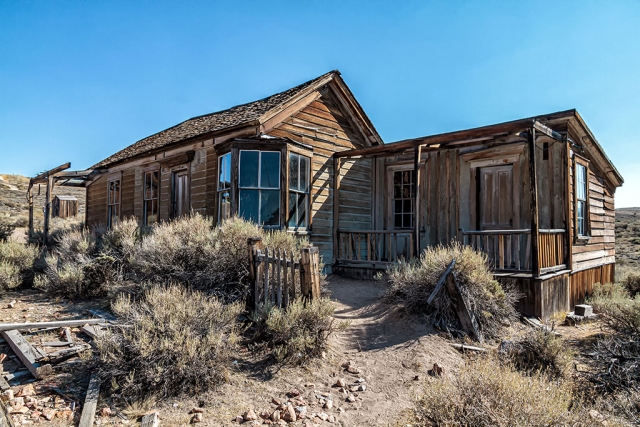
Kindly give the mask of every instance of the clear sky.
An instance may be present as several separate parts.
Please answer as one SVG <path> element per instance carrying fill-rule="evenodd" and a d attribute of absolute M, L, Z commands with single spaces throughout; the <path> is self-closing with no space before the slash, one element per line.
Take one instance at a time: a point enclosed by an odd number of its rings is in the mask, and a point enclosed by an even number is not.
<path fill-rule="evenodd" d="M 616 207 L 640 206 L 640 152 L 638 126 L 640 115 L 640 1 L 462 2 L 290 1 L 223 2 L 173 1 L 24 1 L 0 0 L 0 172 L 32 175 L 70 160 L 74 169 L 84 169 L 133 142 L 189 118 L 255 100 L 304 82 L 332 69 L 338 69 L 386 142 L 495 123 L 572 108 L 577 108 L 627 182 L 616 194 Z"/>

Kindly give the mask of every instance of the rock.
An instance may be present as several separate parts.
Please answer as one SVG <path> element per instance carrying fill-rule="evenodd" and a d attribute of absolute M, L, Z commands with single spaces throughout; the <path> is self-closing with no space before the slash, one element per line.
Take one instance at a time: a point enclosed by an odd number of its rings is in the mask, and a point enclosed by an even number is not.
<path fill-rule="evenodd" d="M 241 415 L 237 416 L 236 415 L 235 422 L 238 422 L 236 423 L 240 424 L 244 422 L 244 420 L 243 416 L 239 416 Z"/>
<path fill-rule="evenodd" d="M 361 386 L 360 384 L 357 391 L 362 391 L 363 393 L 366 389 L 366 385 L 365 384 L 361 384 Z"/>
<path fill-rule="evenodd" d="M 14 399 L 14 391 L 10 389 L 3 392 L 3 400 L 10 400 Z"/>
<path fill-rule="evenodd" d="M 282 402 L 280 399 L 274 397 L 271 402 L 276 405 L 279 406 L 283 403 Z"/>
<path fill-rule="evenodd" d="M 69 410 L 64 410 L 56 413 L 56 417 L 70 421 L 72 421 L 74 416 L 74 415 L 73 411 Z"/>
<path fill-rule="evenodd" d="M 327 400 L 324 404 L 324 409 L 325 409 L 329 410 L 333 408 L 333 404 L 332 400 Z"/>
<path fill-rule="evenodd" d="M 285 421 L 290 422 L 294 422 L 298 419 L 297 418 L 295 411 L 292 405 L 287 405 L 282 415 L 282 419 Z"/>
<path fill-rule="evenodd" d="M 329 415 L 328 420 L 326 420 L 330 423 L 334 423 L 336 420 L 334 415 Z"/>
<path fill-rule="evenodd" d="M 420 375 L 415 375 L 413 379 L 415 381 L 420 381 L 421 378 Z"/>
<path fill-rule="evenodd" d="M 275 422 L 276 422 L 280 420 L 280 415 L 281 415 L 279 410 L 276 410 L 271 414 L 270 419 Z"/>
<path fill-rule="evenodd" d="M 204 411 L 204 409 L 199 407 L 193 407 L 189 413 L 192 414 L 199 413 L 203 413 Z"/>
<path fill-rule="evenodd" d="M 352 403 L 356 401 L 355 396 L 353 394 L 349 394 L 347 398 L 346 397 L 346 401 Z"/>
<path fill-rule="evenodd" d="M 190 422 L 192 424 L 198 423 L 202 422 L 203 418 L 203 417 L 202 413 L 195 413 L 191 419 Z"/>
<path fill-rule="evenodd" d="M 349 391 L 353 392 L 357 392 L 359 390 L 359 386 L 357 385 L 353 385 L 349 387 Z"/>
<path fill-rule="evenodd" d="M 358 378 L 356 381 L 356 383 L 364 383 L 366 382 L 364 378 Z"/>
<path fill-rule="evenodd" d="M 334 387 L 345 387 L 347 384 L 344 378 L 339 378 L 334 385 Z"/>
<path fill-rule="evenodd" d="M 266 420 L 270 419 L 270 413 L 267 411 L 261 411 L 259 415 L 262 419 Z"/>
<path fill-rule="evenodd" d="M 41 415 L 42 413 L 39 411 L 33 411 L 31 414 L 31 418 L 34 419 L 38 419 Z"/>
<path fill-rule="evenodd" d="M 17 397 L 13 399 L 12 398 L 11 405 L 14 407 L 19 408 L 24 406 L 24 398 L 22 397 Z"/>
<path fill-rule="evenodd" d="M 436 363 L 434 363 L 432 371 L 435 376 L 442 376 L 442 375 L 444 372 L 444 368 L 439 365 Z"/>
<path fill-rule="evenodd" d="M 291 389 L 287 394 L 287 396 L 291 398 L 296 397 L 300 395 L 300 391 L 296 389 Z"/>
<path fill-rule="evenodd" d="M 306 382 L 305 387 L 311 387 L 315 388 L 315 384 L 313 383 L 307 383 Z"/>
<path fill-rule="evenodd" d="M 318 414 L 315 415 L 323 421 L 325 421 L 329 418 L 328 414 L 322 412 Z"/>
<path fill-rule="evenodd" d="M 100 416 L 104 417 L 108 417 L 112 415 L 112 412 L 110 408 L 108 407 L 104 407 L 100 409 L 99 414 Z"/>
<path fill-rule="evenodd" d="M 348 371 L 346 372 L 357 375 L 361 373 L 361 370 L 358 368 L 354 366 L 349 366 L 346 370 Z"/>
<path fill-rule="evenodd" d="M 43 417 L 49 421 L 53 419 L 54 418 L 57 411 L 55 409 L 49 408 L 44 408 L 42 415 Z"/>
<path fill-rule="evenodd" d="M 250 421 L 257 420 L 258 418 L 254 411 L 251 409 L 250 409 L 244 413 L 243 416 L 244 421 Z"/>
<path fill-rule="evenodd" d="M 338 407 L 337 410 L 339 413 L 343 413 L 345 412 L 344 408 L 340 407 Z"/>
<path fill-rule="evenodd" d="M 12 300 L 11 302 L 7 304 L 7 308 L 14 308 L 17 301 L 16 300 Z"/>

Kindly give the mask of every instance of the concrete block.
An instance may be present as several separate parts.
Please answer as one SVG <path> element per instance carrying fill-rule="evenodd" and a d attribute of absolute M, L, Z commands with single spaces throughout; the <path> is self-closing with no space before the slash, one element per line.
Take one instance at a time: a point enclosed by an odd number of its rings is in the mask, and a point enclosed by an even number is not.
<path fill-rule="evenodd" d="M 576 305 L 575 308 L 574 313 L 577 315 L 587 317 L 593 315 L 593 310 L 592 306 L 584 304 L 580 305 Z"/>

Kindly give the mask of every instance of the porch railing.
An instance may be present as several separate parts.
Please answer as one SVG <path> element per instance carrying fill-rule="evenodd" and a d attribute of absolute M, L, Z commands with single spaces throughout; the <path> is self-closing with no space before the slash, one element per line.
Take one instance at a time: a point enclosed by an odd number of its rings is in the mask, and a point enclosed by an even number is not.
<path fill-rule="evenodd" d="M 411 259 L 414 255 L 414 233 L 410 230 L 338 230 L 338 251 L 337 258 L 338 262 L 368 262 L 389 263 L 396 262 L 400 259 Z"/>
<path fill-rule="evenodd" d="M 531 244 L 531 229 L 516 229 L 514 230 L 486 230 L 462 231 L 463 243 L 487 254 L 491 267 L 498 271 L 531 271 L 532 267 Z M 555 270 L 564 267 L 566 254 L 564 243 L 565 229 L 540 229 L 538 247 L 540 268 L 541 272 Z"/>

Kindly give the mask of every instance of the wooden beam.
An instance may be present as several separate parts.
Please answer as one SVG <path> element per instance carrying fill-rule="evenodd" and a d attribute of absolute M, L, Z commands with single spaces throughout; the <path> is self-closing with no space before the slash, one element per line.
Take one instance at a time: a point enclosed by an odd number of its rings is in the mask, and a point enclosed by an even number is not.
<path fill-rule="evenodd" d="M 80 421 L 77 427 L 93 427 L 99 394 L 101 382 L 96 374 L 92 374 L 87 391 Z"/>
<path fill-rule="evenodd" d="M 529 134 L 529 159 L 530 173 L 531 219 L 531 246 L 532 268 L 532 273 L 534 277 L 540 277 L 539 248 L 539 229 L 538 206 L 537 176 L 536 157 L 535 128 L 532 127 Z"/>
<path fill-rule="evenodd" d="M 450 263 L 445 271 L 437 283 L 433 291 L 429 297 L 427 301 L 427 304 L 431 304 L 437 294 L 443 286 L 450 273 L 451 273 L 454 267 L 455 267 L 456 261 L 454 258 Z"/>
<path fill-rule="evenodd" d="M 414 183 L 413 187 L 414 207 L 414 253 L 415 258 L 420 256 L 420 200 L 420 161 L 422 146 L 418 146 L 414 148 Z"/>
<path fill-rule="evenodd" d="M 40 183 L 44 183 L 50 177 L 71 167 L 71 163 L 69 162 L 66 163 L 57 167 L 44 172 L 43 172 L 30 180 L 33 184 Z"/>
<path fill-rule="evenodd" d="M 46 247 L 48 243 L 49 227 L 50 218 L 51 214 L 51 198 L 53 189 L 54 181 L 52 176 L 49 176 L 47 179 L 45 207 L 44 216 L 44 222 L 43 245 Z"/>
<path fill-rule="evenodd" d="M 570 169 L 572 164 L 571 157 L 571 149 L 570 142 L 565 142 L 565 158 L 566 162 L 565 167 L 565 189 L 566 193 L 565 198 L 566 200 L 565 213 L 566 243 L 567 250 L 565 263 L 569 269 L 573 269 L 572 261 L 573 239 L 573 226 L 571 225 L 573 217 L 571 213 L 572 210 L 571 205 L 573 200 L 570 196 L 571 192 L 571 176 Z M 571 278 L 569 278 L 570 282 Z"/>
<path fill-rule="evenodd" d="M 34 233 L 34 216 L 33 193 L 33 185 L 31 181 L 30 182 L 27 195 L 28 201 L 28 211 L 29 209 L 28 218 L 28 236 L 30 240 Z"/>
<path fill-rule="evenodd" d="M 43 366 L 36 362 L 40 357 L 40 356 L 32 346 L 24 338 L 17 330 L 8 330 L 6 331 L 2 331 L 2 335 L 11 348 L 29 371 L 36 379 L 40 379 L 45 375 L 51 373 L 51 365 L 46 365 Z"/>
<path fill-rule="evenodd" d="M 62 321 L 44 322 L 22 323 L 4 324 L 0 324 L 0 331 L 6 331 L 15 330 L 17 331 L 33 329 L 55 328 L 64 327 L 76 327 L 91 324 L 106 323 L 105 319 L 99 318 L 101 319 L 83 319 Z"/>
<path fill-rule="evenodd" d="M 457 281 L 454 274 L 450 274 L 445 282 L 447 287 L 448 292 L 451 298 L 456 302 L 455 307 L 461 324 L 465 332 L 477 340 L 481 343 L 483 342 L 483 338 L 473 312 L 470 310 L 463 293 L 461 292 Z"/>
<path fill-rule="evenodd" d="M 334 265 L 338 264 L 339 246 L 339 242 L 338 240 L 339 236 L 338 232 L 339 228 L 339 197 L 340 179 L 341 159 L 334 156 L 333 163 L 333 174 L 334 172 L 333 181 L 333 229 L 333 260 Z"/>

